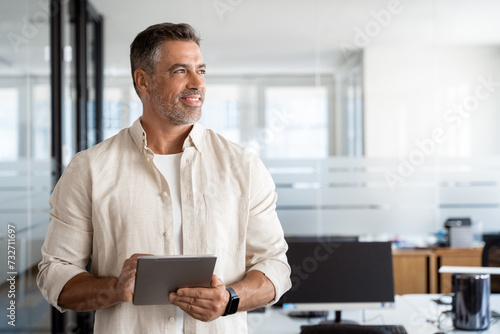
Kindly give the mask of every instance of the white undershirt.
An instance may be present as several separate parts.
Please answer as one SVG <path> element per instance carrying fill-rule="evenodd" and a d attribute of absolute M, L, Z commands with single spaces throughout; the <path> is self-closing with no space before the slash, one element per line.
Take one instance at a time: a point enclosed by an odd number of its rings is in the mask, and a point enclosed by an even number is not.
<path fill-rule="evenodd" d="M 169 186 L 172 203 L 172 207 L 174 227 L 174 245 L 175 255 L 182 255 L 182 223 L 180 179 L 180 164 L 182 153 L 177 154 L 161 155 L 154 155 L 154 162 L 156 166 L 165 178 Z M 179 308 L 177 308 L 177 334 L 183 334 L 183 311 Z"/>

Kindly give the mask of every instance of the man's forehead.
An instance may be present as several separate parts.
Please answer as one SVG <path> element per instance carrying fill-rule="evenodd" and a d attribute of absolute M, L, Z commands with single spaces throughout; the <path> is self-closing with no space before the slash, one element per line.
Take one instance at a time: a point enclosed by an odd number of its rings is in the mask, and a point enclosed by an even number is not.
<path fill-rule="evenodd" d="M 189 59 L 190 58 L 194 60 L 200 60 L 203 62 L 202 58 L 202 54 L 200 48 L 195 42 L 191 41 L 166 41 L 161 46 L 162 54 L 163 58 L 176 59 L 181 58 L 185 58 Z"/>

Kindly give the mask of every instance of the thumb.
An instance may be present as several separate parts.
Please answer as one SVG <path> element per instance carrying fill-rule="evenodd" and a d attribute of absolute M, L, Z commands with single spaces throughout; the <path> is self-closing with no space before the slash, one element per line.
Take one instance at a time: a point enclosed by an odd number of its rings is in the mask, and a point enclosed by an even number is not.
<path fill-rule="evenodd" d="M 219 286 L 224 285 L 224 282 L 217 277 L 216 275 L 212 275 L 211 284 L 209 285 L 213 288 L 215 288 Z"/>

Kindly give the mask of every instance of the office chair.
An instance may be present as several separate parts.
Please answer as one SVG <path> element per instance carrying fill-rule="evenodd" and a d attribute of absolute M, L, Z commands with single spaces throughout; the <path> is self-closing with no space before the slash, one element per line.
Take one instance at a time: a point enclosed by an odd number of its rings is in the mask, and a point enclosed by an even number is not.
<path fill-rule="evenodd" d="M 495 238 L 488 240 L 485 244 L 482 255 L 482 267 L 500 267 L 500 236 Z M 491 275 L 491 293 L 500 293 L 500 275 Z"/>
<path fill-rule="evenodd" d="M 301 326 L 301 334 L 391 334 L 391 332 L 383 328 L 379 327 L 374 327 L 358 325 L 350 324 L 318 324 L 316 325 L 305 325 Z"/>

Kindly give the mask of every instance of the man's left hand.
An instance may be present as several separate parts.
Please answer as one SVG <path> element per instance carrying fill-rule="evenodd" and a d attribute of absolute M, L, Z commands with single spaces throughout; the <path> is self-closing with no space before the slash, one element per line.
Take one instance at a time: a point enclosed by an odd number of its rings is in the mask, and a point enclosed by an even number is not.
<path fill-rule="evenodd" d="M 215 319 L 223 314 L 229 301 L 229 293 L 226 289 L 225 283 L 214 274 L 212 277 L 210 288 L 181 288 L 176 291 L 169 294 L 169 302 L 174 305 L 177 306 L 192 317 L 199 320 L 207 322 Z"/>

